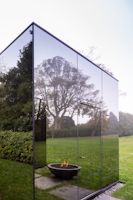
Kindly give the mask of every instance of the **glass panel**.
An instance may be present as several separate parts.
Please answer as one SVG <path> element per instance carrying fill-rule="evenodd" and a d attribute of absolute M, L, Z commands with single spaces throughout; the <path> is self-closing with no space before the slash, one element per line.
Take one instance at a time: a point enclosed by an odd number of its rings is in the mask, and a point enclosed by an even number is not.
<path fill-rule="evenodd" d="M 33 199 L 33 143 L 32 120 L 32 27 L 30 27 L 0 55 L 0 178 L 1 176 L 0 183 L 1 192 L 0 197 L 3 199 L 12 199 L 16 200 L 21 199 Z"/>
<path fill-rule="evenodd" d="M 85 188 L 86 189 L 83 196 L 81 196 L 80 192 L 80 188 L 79 189 L 80 198 L 82 198 L 101 188 L 102 186 L 101 177 L 102 159 L 101 136 L 101 108 L 102 104 L 101 97 L 101 70 L 87 60 L 80 56 L 78 56 L 78 97 L 79 95 L 78 102 L 78 108 L 79 110 L 78 115 L 78 119 L 79 151 L 79 164 L 82 168 L 79 173 L 79 187 L 81 187 Z"/>
<path fill-rule="evenodd" d="M 66 185 L 74 184 L 71 188 L 74 192 L 74 199 L 77 199 L 78 190 L 77 183 L 77 176 L 71 177 L 71 171 L 70 174 L 68 168 L 77 169 L 72 165 L 77 165 L 77 117 L 74 117 L 77 113 L 77 54 L 57 40 L 41 29 L 36 26 L 34 28 L 35 38 L 34 42 L 35 48 L 34 53 L 35 72 L 34 70 L 35 84 L 34 86 L 35 90 L 35 132 L 35 165 L 37 169 L 34 172 L 43 175 L 41 187 L 43 187 L 43 184 L 47 185 L 47 181 L 54 182 L 60 181 L 56 187 L 61 188 L 64 180 L 66 180 Z M 56 176 L 52 174 L 48 168 L 43 166 L 54 163 L 53 165 Z M 38 179 L 35 179 L 35 187 L 36 185 L 35 193 L 37 199 L 38 197 Z M 44 186 L 42 193 L 42 197 L 45 196 L 46 191 L 47 187 Z M 52 185 L 47 186 L 51 189 L 53 194 Z M 70 191 L 66 191 L 66 195 L 68 195 Z M 43 119 L 38 118 L 41 114 Z M 69 189 L 65 187 L 65 191 Z M 51 197 L 49 192 L 49 194 L 49 200 Z M 63 198 L 61 193 L 59 196 Z M 67 164 L 61 164 L 65 162 Z M 54 193 L 55 197 L 57 195 Z"/>
<path fill-rule="evenodd" d="M 118 112 L 118 82 L 113 78 L 104 72 L 103 73 L 103 109 L 107 112 L 103 112 L 103 134 L 102 132 L 103 138 L 103 186 L 104 186 L 112 182 L 119 180 L 119 146 L 118 141 L 119 143 L 119 139 Z"/>

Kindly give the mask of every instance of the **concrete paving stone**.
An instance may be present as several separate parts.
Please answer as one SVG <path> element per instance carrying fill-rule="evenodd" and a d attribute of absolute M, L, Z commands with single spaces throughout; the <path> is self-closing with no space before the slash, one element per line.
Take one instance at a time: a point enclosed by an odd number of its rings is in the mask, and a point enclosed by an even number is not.
<path fill-rule="evenodd" d="M 103 194 L 103 195 L 98 198 L 98 200 L 122 200 L 114 197 L 112 197 L 108 195 Z"/>
<path fill-rule="evenodd" d="M 41 176 L 40 174 L 36 174 L 35 172 L 35 178 L 37 178 Z"/>
<path fill-rule="evenodd" d="M 78 200 L 78 186 L 70 185 L 65 185 L 67 186 L 63 186 L 59 188 L 56 188 L 56 189 L 49 192 L 49 193 L 62 198 L 65 200 Z M 79 193 L 80 199 L 92 193 L 94 191 L 90 190 L 83 188 L 79 187 Z"/>
<path fill-rule="evenodd" d="M 56 179 L 54 179 L 47 177 L 41 177 L 36 179 L 35 180 L 35 187 L 39 187 L 37 188 L 44 190 L 52 187 L 63 183 L 64 182 Z"/>

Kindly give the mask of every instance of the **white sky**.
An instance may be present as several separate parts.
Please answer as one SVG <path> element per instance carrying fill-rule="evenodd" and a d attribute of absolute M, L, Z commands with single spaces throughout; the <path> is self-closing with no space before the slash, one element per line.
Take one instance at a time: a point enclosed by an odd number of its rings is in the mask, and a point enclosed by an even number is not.
<path fill-rule="evenodd" d="M 83 50 L 87 50 L 89 46 L 93 46 L 97 47 L 96 54 L 102 56 L 95 62 L 102 63 L 113 72 L 115 77 L 119 80 L 119 88 L 128 94 L 126 97 L 120 97 L 119 102 L 119 110 L 133 114 L 133 108 L 132 104 L 133 100 L 133 94 L 132 90 L 133 82 L 133 55 L 132 57 L 133 49 L 133 0 L 35 0 L 0 0 L 0 52 L 10 43 L 30 24 L 34 21 L 36 23 L 63 41 L 69 44 L 70 46 L 79 51 Z"/>

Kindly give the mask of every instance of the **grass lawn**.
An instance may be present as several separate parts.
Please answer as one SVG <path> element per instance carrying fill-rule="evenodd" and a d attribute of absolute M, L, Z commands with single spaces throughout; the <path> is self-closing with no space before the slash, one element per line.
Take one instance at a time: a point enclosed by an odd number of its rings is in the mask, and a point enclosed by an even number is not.
<path fill-rule="evenodd" d="M 121 137 L 119 140 L 119 153 L 120 157 L 119 164 L 119 180 L 122 182 L 126 183 L 126 185 L 115 192 L 112 196 L 119 198 L 123 200 L 133 200 L 133 136 L 129 136 L 125 137 Z"/>
<path fill-rule="evenodd" d="M 46 143 L 46 158 L 47 164 L 52 163 L 63 163 L 65 159 L 65 161 L 67 161 L 72 164 L 76 164 L 82 167 L 82 168 L 79 173 L 79 186 L 82 187 L 93 190 L 97 190 L 101 188 L 103 182 L 103 186 L 104 186 L 111 182 L 119 180 L 118 179 L 118 148 L 116 148 L 118 144 L 118 141 L 116 137 L 105 137 L 103 140 L 103 150 L 101 147 L 101 138 L 99 137 L 81 137 L 78 142 L 76 138 L 60 138 L 48 139 Z M 44 142 L 36 142 L 36 145 L 39 146 L 39 149 L 44 146 Z M 43 169 L 38 172 L 44 175 L 46 169 Z M 102 150 L 104 152 L 104 156 L 102 159 Z M 78 147 L 78 152 L 79 152 L 77 157 L 77 145 Z M 103 158 L 104 163 L 102 166 L 102 160 Z M 41 157 L 40 155 L 39 153 L 39 157 Z M 77 181 L 75 184 L 77 185 Z"/>
<path fill-rule="evenodd" d="M 0 200 L 12 200 L 10 199 L 17 200 L 26 200 L 33 199 L 33 167 L 30 165 L 8 160 L 4 159 L 0 159 Z"/>
<path fill-rule="evenodd" d="M 6 160 L 4 159 L 0 159 L 0 200 L 12 200 L 10 199 L 17 200 L 33 200 L 33 166 L 26 164 L 21 163 L 13 161 Z M 56 197 L 46 192 L 50 190 L 41 190 L 37 188 L 35 188 L 36 194 L 36 200 L 61 200 L 61 198 Z"/>
<path fill-rule="evenodd" d="M 46 152 L 47 158 L 47 164 L 57 162 L 61 163 L 65 160 L 70 163 L 75 164 L 79 163 L 82 168 L 79 174 L 79 180 L 80 186 L 87 188 L 89 183 L 89 189 L 93 189 L 95 190 L 100 186 L 101 182 L 101 173 L 103 172 L 104 178 L 105 176 L 104 183 L 109 181 L 110 176 L 112 181 L 115 176 L 116 165 L 113 169 L 113 159 L 116 159 L 114 145 L 117 140 L 113 139 L 105 138 L 103 142 L 104 146 L 103 150 L 105 154 L 103 159 L 105 164 L 101 167 L 101 155 L 100 138 L 94 139 L 81 138 L 78 143 L 79 153 L 79 157 L 86 157 L 77 159 L 77 154 L 76 156 L 77 148 L 77 140 L 74 138 L 67 138 L 65 139 L 47 139 L 47 148 Z M 33 199 L 33 186 L 32 181 L 33 173 L 33 166 L 3 159 L 0 159 L 0 200 L 7 200 L 11 199 L 18 200 L 26 200 Z M 133 135 L 128 137 L 122 137 L 119 142 L 120 148 L 120 164 L 119 168 L 120 172 L 120 181 L 127 183 L 124 187 L 116 191 L 113 195 L 118 198 L 125 200 L 133 200 L 133 172 L 132 168 L 133 156 Z M 52 195 L 47 192 L 53 189 L 52 188 L 45 190 L 41 190 L 35 187 L 36 195 L 36 200 L 61 200 L 61 198 Z M 41 170 L 37 170 L 36 173 L 39 173 L 45 176 L 50 173 L 48 169 L 41 168 Z M 66 182 L 65 181 L 63 185 L 71 183 L 77 185 L 77 180 L 73 180 L 75 181 Z M 110 144 L 111 151 L 107 148 Z M 53 188 L 60 187 L 61 186 L 57 186 Z M 113 158 L 111 157 L 113 154 Z"/>

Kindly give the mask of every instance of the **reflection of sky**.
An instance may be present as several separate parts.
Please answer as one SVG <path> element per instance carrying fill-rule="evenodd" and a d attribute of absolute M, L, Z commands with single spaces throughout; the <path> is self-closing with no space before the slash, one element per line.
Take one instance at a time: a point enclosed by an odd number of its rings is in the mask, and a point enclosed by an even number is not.
<path fill-rule="evenodd" d="M 19 54 L 20 54 L 19 52 L 20 48 L 22 50 L 24 46 L 28 44 L 31 40 L 31 36 L 32 36 L 29 32 L 31 29 L 31 27 L 21 35 L 18 39 L 13 42 L 13 44 L 10 44 L 12 45 L 8 47 L 0 56 L 1 59 L 2 57 L 2 60 L 6 66 L 7 69 L 5 70 L 8 70 L 14 67 L 16 67 L 17 62 L 19 59 Z M 3 70 L 2 68 L 3 73 L 5 72 L 4 68 Z"/>
<path fill-rule="evenodd" d="M 35 36 L 34 42 L 35 48 L 35 56 L 34 60 L 35 64 L 35 67 L 40 64 L 41 64 L 43 60 L 47 59 L 51 59 L 56 56 L 60 56 L 64 58 L 68 61 L 72 63 L 76 68 L 76 64 L 77 58 L 76 53 L 74 52 L 64 45 L 57 40 L 52 37 L 37 27 L 35 26 L 34 30 Z"/>
<path fill-rule="evenodd" d="M 78 56 L 78 69 L 81 70 L 82 70 L 83 74 L 90 76 L 89 83 L 90 84 L 94 84 L 94 90 L 99 90 L 99 96 L 98 94 L 99 98 L 101 96 L 100 91 L 101 93 L 101 70 L 98 68 L 93 64 L 80 56 Z"/>
<path fill-rule="evenodd" d="M 102 94 L 102 90 L 103 92 L 103 99 L 108 110 L 108 113 L 112 111 L 117 117 L 118 106 L 117 101 L 118 94 L 117 84 L 116 80 L 112 78 L 108 75 L 100 70 L 100 69 L 90 62 L 86 60 L 82 57 L 78 55 L 78 69 L 82 71 L 83 73 L 84 74 L 90 76 L 89 82 L 87 83 L 92 84 L 94 84 L 94 91 L 99 89 L 99 93 L 98 97 L 100 101 Z M 77 58 L 77 54 L 73 51 L 51 36 L 42 30 L 35 26 L 34 30 L 35 32 L 35 38 L 34 43 L 35 47 L 34 51 L 35 55 L 34 59 L 35 67 L 43 62 L 43 60 L 50 59 L 51 59 L 56 56 L 60 56 L 64 58 L 69 62 L 71 62 L 76 68 Z M 79 123 L 85 123 L 89 120 L 88 116 L 79 116 Z M 72 118 L 75 122 L 76 125 L 77 123 L 77 117 L 76 115 Z M 102 83 L 104 84 L 102 88 Z M 102 82 L 102 78 L 103 76 L 103 80 Z M 67 114 L 68 113 L 64 114 L 67 115 Z"/>
<path fill-rule="evenodd" d="M 114 79 L 110 77 L 110 76 L 103 72 L 103 102 L 104 100 L 106 107 L 107 105 L 108 113 L 109 115 L 109 112 L 113 112 L 115 116 L 119 117 L 118 116 L 118 82 Z"/>

